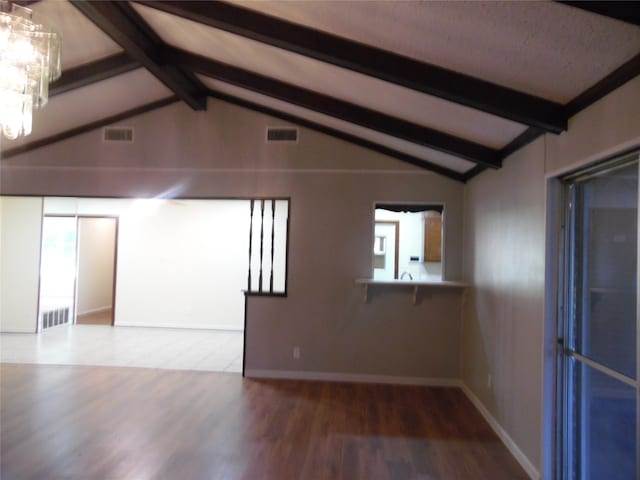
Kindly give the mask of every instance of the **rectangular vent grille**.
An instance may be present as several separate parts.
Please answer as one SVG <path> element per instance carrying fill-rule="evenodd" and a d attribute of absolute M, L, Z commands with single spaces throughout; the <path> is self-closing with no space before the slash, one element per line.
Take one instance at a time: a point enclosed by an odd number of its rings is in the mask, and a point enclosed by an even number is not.
<path fill-rule="evenodd" d="M 134 139 L 134 131 L 133 127 L 106 127 L 103 131 L 103 141 L 106 142 L 133 143 Z"/>
<path fill-rule="evenodd" d="M 63 324 L 68 324 L 70 319 L 70 309 L 67 307 L 60 308 L 46 311 L 41 313 L 42 321 L 42 328 L 44 329 Z"/>
<path fill-rule="evenodd" d="M 268 143 L 271 142 L 289 142 L 298 143 L 298 128 L 282 127 L 267 127 L 267 135 L 266 139 Z"/>

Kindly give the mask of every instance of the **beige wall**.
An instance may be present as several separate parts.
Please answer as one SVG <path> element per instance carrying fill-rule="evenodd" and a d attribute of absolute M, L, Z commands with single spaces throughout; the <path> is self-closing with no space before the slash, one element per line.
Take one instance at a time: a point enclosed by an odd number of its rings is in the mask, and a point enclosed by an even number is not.
<path fill-rule="evenodd" d="M 361 304 L 362 291 L 353 280 L 371 275 L 374 202 L 443 203 L 447 212 L 445 255 L 447 279 L 456 280 L 462 275 L 462 209 L 464 185 L 350 144 L 301 128 L 299 144 L 264 144 L 266 126 L 283 125 L 281 121 L 217 101 L 210 101 L 208 112 L 195 113 L 182 105 L 175 105 L 123 122 L 136 128 L 135 144 L 115 145 L 102 143 L 99 130 L 2 162 L 1 189 L 7 193 L 86 196 L 154 196 L 167 191 L 182 197 L 291 197 L 288 298 L 249 298 L 246 367 L 255 371 L 320 372 L 426 378 L 459 378 L 461 298 L 459 292 L 430 292 L 417 306 L 412 305 L 410 290 L 373 291 L 369 304 Z M 301 358 L 295 361 L 291 353 L 294 345 L 301 349 Z"/>
<path fill-rule="evenodd" d="M 545 223 L 544 139 L 539 139 L 510 157 L 500 172 L 481 175 L 469 183 L 465 198 L 465 277 L 474 286 L 465 310 L 462 340 L 463 361 L 462 374 L 463 380 L 509 434 L 513 440 L 535 466 L 539 465 L 541 412 L 542 344 L 544 303 Z"/>
<path fill-rule="evenodd" d="M 640 143 L 640 79 L 636 78 L 570 120 L 570 130 L 559 136 L 547 135 L 506 159 L 503 170 L 484 172 L 466 186 L 303 128 L 297 145 L 264 145 L 264 128 L 282 122 L 213 100 L 207 113 L 194 113 L 179 104 L 125 122 L 136 127 L 135 145 L 103 145 L 97 131 L 3 162 L 0 188 L 6 194 L 101 196 L 152 196 L 168 190 L 183 196 L 224 197 L 276 196 L 291 197 L 289 272 L 289 296 L 283 299 L 253 298 L 248 299 L 247 369 L 294 372 L 325 372 L 427 378 L 461 378 L 499 424 L 534 470 L 543 471 L 543 383 L 545 343 L 545 279 L 546 176 L 598 160 Z M 373 290 L 368 304 L 361 303 L 361 292 L 352 280 L 372 275 L 371 242 L 373 234 L 373 204 L 384 201 L 444 203 L 447 214 L 445 250 L 448 280 L 463 278 L 475 283 L 460 323 L 461 300 L 456 292 L 428 292 L 415 307 L 407 290 Z M 291 357 L 294 345 L 302 349 L 299 361 Z"/>
<path fill-rule="evenodd" d="M 469 182 L 465 192 L 464 278 L 475 285 L 463 313 L 462 338 L 462 379 L 497 421 L 535 471 L 548 473 L 552 462 L 549 447 L 549 429 L 553 428 L 549 399 L 553 384 L 553 332 L 554 319 L 552 315 L 545 316 L 545 301 L 553 302 L 555 295 L 552 273 L 555 258 L 547 258 L 548 272 L 545 278 L 546 234 L 553 242 L 554 232 L 546 232 L 547 216 L 555 218 L 559 203 L 546 204 L 548 178 L 640 145 L 640 78 L 635 78 L 570 120 L 569 131 L 558 136 L 547 135 L 509 157 L 500 171 L 487 171 Z M 547 402 L 543 410 L 543 394 Z M 543 390 L 543 378 L 548 379 Z"/>
<path fill-rule="evenodd" d="M 41 240 L 42 210 L 42 199 L 38 198 L 0 197 L 0 223 L 2 224 L 0 246 L 0 332 L 36 332 L 37 318 Z"/>
<path fill-rule="evenodd" d="M 82 314 L 112 308 L 113 290 L 115 251 L 116 220 L 109 218 L 80 218 L 78 225 L 78 276 L 77 299 L 77 313 Z"/>

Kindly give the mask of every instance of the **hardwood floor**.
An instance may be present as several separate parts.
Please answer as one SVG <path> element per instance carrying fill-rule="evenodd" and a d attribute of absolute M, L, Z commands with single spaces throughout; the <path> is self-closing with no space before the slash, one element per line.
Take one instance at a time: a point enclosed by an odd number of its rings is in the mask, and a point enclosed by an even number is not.
<path fill-rule="evenodd" d="M 107 310 L 101 310 L 101 311 L 78 315 L 76 319 L 76 324 L 106 325 L 112 325 L 112 308 Z"/>
<path fill-rule="evenodd" d="M 120 368 L 10 365 L 0 365 L 1 478 L 5 480 L 48 479 L 208 479 L 320 480 L 325 479 L 445 479 L 526 479 L 526 474 L 459 389 L 295 381 L 249 380 L 233 374 Z"/>

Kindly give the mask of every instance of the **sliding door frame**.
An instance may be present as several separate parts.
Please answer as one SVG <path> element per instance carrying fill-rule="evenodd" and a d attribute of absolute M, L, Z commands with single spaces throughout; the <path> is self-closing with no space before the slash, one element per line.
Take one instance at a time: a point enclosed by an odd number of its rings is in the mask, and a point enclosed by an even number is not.
<path fill-rule="evenodd" d="M 550 233 L 547 238 L 548 261 L 555 258 L 555 265 L 547 264 L 549 274 L 553 272 L 555 277 L 551 284 L 557 286 L 555 297 L 547 301 L 547 318 L 553 309 L 555 320 L 554 325 L 545 325 L 554 333 L 545 335 L 547 343 L 555 335 L 554 353 L 553 357 L 555 380 L 553 389 L 548 387 L 550 369 L 545 370 L 545 400 L 548 407 L 550 398 L 555 397 L 553 401 L 553 415 L 545 415 L 545 425 L 543 429 L 543 454 L 553 456 L 553 466 L 547 461 L 543 466 L 545 475 L 551 475 L 558 480 L 565 479 L 568 457 L 566 438 L 570 423 L 566 410 L 568 406 L 568 380 L 569 356 L 578 364 L 586 365 L 599 372 L 635 388 L 636 394 L 636 439 L 640 439 L 640 234 L 637 239 L 636 272 L 636 379 L 631 378 L 581 355 L 570 348 L 571 329 L 571 320 L 575 306 L 573 305 L 574 295 L 570 290 L 576 267 L 574 263 L 574 248 L 580 248 L 580 244 L 576 245 L 572 229 L 575 223 L 576 207 L 576 183 L 631 164 L 640 170 L 640 151 L 622 154 L 589 168 L 585 168 L 577 172 L 551 179 L 548 185 L 548 200 L 551 205 L 547 222 Z M 640 441 L 636 441 L 636 475 L 640 479 Z M 640 227 L 640 208 L 637 208 L 637 220 Z M 549 429 L 549 422 L 553 425 L 554 431 L 552 435 Z M 640 207 L 640 188 L 638 188 L 638 205 Z M 552 445 L 544 445 L 545 440 Z"/>

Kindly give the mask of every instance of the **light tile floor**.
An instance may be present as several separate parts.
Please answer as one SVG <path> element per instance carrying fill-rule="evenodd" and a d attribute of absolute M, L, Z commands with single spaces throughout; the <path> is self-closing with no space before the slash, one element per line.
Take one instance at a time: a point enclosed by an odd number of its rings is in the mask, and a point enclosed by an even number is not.
<path fill-rule="evenodd" d="M 180 370 L 191 370 L 237 372 L 242 372 L 243 340 L 243 332 L 209 330 L 122 327 L 95 325 L 56 326 L 38 334 L 0 333 L 0 362 L 69 365 L 118 366 Z"/>

